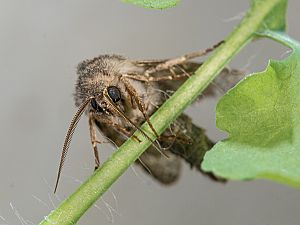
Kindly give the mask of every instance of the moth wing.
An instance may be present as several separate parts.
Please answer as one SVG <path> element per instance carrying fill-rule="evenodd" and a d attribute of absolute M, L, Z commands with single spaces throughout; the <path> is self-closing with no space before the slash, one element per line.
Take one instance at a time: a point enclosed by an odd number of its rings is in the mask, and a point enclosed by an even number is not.
<path fill-rule="evenodd" d="M 159 153 L 152 147 L 150 147 L 140 156 L 140 160 L 135 162 L 140 164 L 145 171 L 149 173 L 152 177 L 158 181 L 163 184 L 171 184 L 175 182 L 179 177 L 181 172 L 182 162 L 180 156 L 173 154 L 168 150 L 164 151 L 164 153 L 169 157 L 167 158 L 163 156 Z"/>
<path fill-rule="evenodd" d="M 194 168 L 206 176 L 216 181 L 225 181 L 209 173 L 202 171 L 201 166 L 205 153 L 211 149 L 214 144 L 207 136 L 204 129 L 201 128 L 192 123 L 192 119 L 183 113 L 161 136 L 159 141 L 162 147 L 166 149 L 165 153 L 170 157 L 168 158 L 164 157 L 151 147 L 144 152 L 140 157 L 141 165 L 154 178 L 161 183 L 166 184 L 172 184 L 180 177 L 181 169 L 182 159 L 192 167 L 190 168 Z M 169 136 L 168 140 L 164 139 Z"/>

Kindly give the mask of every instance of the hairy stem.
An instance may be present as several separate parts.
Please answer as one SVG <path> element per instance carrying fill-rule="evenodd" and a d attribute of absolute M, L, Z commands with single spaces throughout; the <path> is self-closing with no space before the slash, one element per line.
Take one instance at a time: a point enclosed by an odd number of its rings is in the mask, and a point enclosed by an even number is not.
<path fill-rule="evenodd" d="M 151 121 L 157 132 L 160 134 L 180 115 L 187 106 L 193 102 L 210 83 L 224 67 L 239 51 L 246 44 L 253 38 L 255 33 L 261 25 L 264 19 L 281 0 L 264 0 L 254 5 L 236 29 L 228 37 L 223 45 L 219 47 L 209 59 L 176 91 L 172 97 L 165 102 L 155 114 L 151 117 Z M 53 224 L 66 225 L 75 224 L 88 208 L 92 206 L 95 202 L 127 169 L 151 144 L 138 130 L 135 134 L 142 142 L 139 143 L 131 138 L 127 141 L 103 164 L 101 168 L 96 171 L 88 180 L 79 187 L 79 189 L 68 198 L 54 211 L 40 223 L 44 225 Z M 148 134 L 152 134 L 151 130 L 147 124 L 143 124 L 142 129 Z M 156 137 L 152 136 L 153 140 Z"/>

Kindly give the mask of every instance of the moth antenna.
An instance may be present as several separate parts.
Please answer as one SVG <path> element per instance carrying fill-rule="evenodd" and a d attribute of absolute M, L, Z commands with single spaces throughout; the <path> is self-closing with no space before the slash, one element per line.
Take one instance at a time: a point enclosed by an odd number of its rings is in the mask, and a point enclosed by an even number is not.
<path fill-rule="evenodd" d="M 132 121 L 114 104 L 108 95 L 106 91 L 104 93 L 105 98 L 109 101 L 109 103 L 119 114 L 120 115 L 132 125 L 144 135 L 144 137 L 150 141 L 155 149 L 161 154 L 165 157 L 168 158 L 169 158 L 161 149 L 159 145 L 157 146 L 155 145 L 153 140 L 141 129 Z"/>
<path fill-rule="evenodd" d="M 55 186 L 54 193 L 56 192 L 62 169 L 67 155 L 71 140 L 72 140 L 73 135 L 81 116 L 85 110 L 86 107 L 90 102 L 92 98 L 89 98 L 83 102 L 80 106 L 78 110 L 74 116 L 69 126 L 65 139 L 63 146 L 58 172 Z"/>

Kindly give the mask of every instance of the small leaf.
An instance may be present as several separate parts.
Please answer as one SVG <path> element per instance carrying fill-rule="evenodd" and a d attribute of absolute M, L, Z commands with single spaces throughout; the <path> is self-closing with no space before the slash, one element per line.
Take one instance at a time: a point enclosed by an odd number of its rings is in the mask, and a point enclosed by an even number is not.
<path fill-rule="evenodd" d="M 159 9 L 163 9 L 173 7 L 177 5 L 180 0 L 123 0 L 123 2 L 130 3 L 136 5 L 141 6 L 145 8 Z"/>
<path fill-rule="evenodd" d="M 202 166 L 203 170 L 212 172 L 219 176 L 230 179 L 245 179 L 262 178 L 269 179 L 300 187 L 300 47 L 299 43 L 291 39 L 284 34 L 270 31 L 263 34 L 290 47 L 293 51 L 289 57 L 281 61 L 277 61 L 271 60 L 265 71 L 253 74 L 241 82 L 233 89 L 226 94 L 219 102 L 217 106 L 217 126 L 221 129 L 229 133 L 229 138 L 216 144 L 211 151 L 206 154 Z"/>

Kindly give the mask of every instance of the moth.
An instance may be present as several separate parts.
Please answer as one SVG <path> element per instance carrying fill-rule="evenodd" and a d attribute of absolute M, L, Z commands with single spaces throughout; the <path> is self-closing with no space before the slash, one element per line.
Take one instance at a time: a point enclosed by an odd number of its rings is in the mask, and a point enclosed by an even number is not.
<path fill-rule="evenodd" d="M 85 60 L 78 65 L 77 70 L 78 76 L 75 89 L 75 105 L 79 108 L 71 122 L 67 132 L 62 151 L 55 188 L 56 192 L 62 170 L 74 131 L 81 116 L 85 113 L 88 118 L 90 137 L 95 159 L 95 170 L 100 166 L 100 159 L 97 145 L 102 143 L 98 137 L 97 130 L 116 145 L 120 146 L 139 129 L 145 137 L 154 143 L 142 154 L 137 162 L 157 180 L 165 185 L 175 182 L 179 176 L 183 159 L 201 172 L 200 164 L 206 151 L 212 147 L 213 143 L 205 134 L 203 129 L 193 124 L 191 119 L 186 115 L 182 114 L 162 135 L 158 135 L 149 118 L 166 100 L 170 94 L 178 88 L 188 77 L 192 75 L 201 64 L 191 60 L 205 55 L 212 51 L 223 43 L 223 41 L 208 49 L 187 54 L 177 58 L 158 60 L 131 60 L 119 55 L 101 55 L 89 60 Z M 225 68 L 214 82 L 216 86 L 224 90 L 228 89 L 241 78 L 241 72 Z M 143 122 L 147 122 L 152 132 L 158 139 L 159 145 L 152 141 L 148 134 L 139 128 Z M 212 95 L 217 91 L 213 85 L 206 90 L 205 95 Z M 132 136 L 137 141 L 141 141 L 136 137 Z"/>

